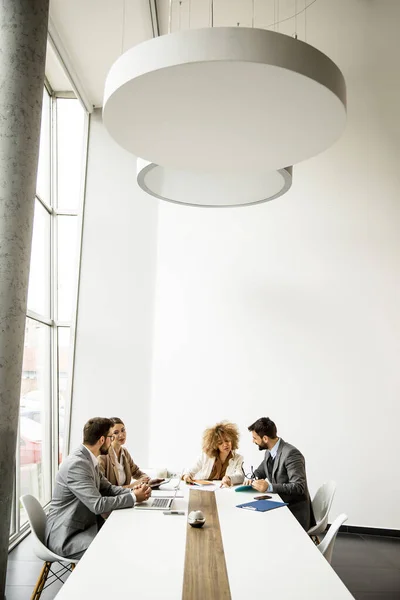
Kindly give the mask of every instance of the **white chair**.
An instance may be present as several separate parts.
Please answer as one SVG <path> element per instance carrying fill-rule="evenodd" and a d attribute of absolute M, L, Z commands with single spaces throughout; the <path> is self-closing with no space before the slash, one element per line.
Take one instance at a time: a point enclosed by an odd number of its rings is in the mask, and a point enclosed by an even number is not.
<path fill-rule="evenodd" d="M 346 514 L 342 513 L 335 520 L 331 525 L 328 531 L 323 540 L 319 543 L 318 548 L 329 563 L 331 563 L 332 556 L 335 540 L 340 527 L 348 518 Z"/>
<path fill-rule="evenodd" d="M 73 570 L 78 560 L 71 561 L 54 553 L 47 548 L 44 542 L 46 519 L 45 513 L 39 501 L 32 495 L 28 494 L 21 496 L 20 500 L 26 512 L 31 527 L 31 531 L 34 552 L 38 558 L 45 561 L 30 600 L 39 600 L 43 589 L 48 587 L 57 580 L 64 582 L 62 578 L 67 572 Z M 61 568 L 56 572 L 51 569 L 52 563 L 61 563 Z M 50 577 L 48 578 L 50 572 Z M 47 580 L 47 585 L 45 586 Z"/>
<path fill-rule="evenodd" d="M 320 542 L 318 535 L 324 532 L 328 523 L 329 513 L 336 489 L 336 481 L 328 481 L 319 488 L 312 501 L 312 506 L 316 523 L 317 524 L 308 530 L 308 534 L 318 543 Z"/>

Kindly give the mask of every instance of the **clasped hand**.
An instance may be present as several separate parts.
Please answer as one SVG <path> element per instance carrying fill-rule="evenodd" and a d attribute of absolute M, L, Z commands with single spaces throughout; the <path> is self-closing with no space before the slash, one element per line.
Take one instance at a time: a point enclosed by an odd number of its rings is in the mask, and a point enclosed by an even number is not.
<path fill-rule="evenodd" d="M 149 499 L 151 495 L 151 489 L 146 482 L 142 482 L 137 485 L 133 486 L 133 491 L 136 497 L 137 502 L 141 502 L 145 501 Z"/>

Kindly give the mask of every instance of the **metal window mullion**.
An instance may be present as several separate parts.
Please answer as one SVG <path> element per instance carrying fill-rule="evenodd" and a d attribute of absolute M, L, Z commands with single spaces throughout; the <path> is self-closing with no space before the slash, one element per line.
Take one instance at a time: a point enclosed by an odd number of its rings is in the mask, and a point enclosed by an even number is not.
<path fill-rule="evenodd" d="M 59 387 L 58 360 L 58 327 L 54 325 L 53 330 L 52 340 L 53 338 L 52 357 L 52 372 L 53 376 L 52 383 L 52 401 L 51 405 L 52 423 L 51 433 L 52 447 L 51 458 L 52 462 L 51 469 L 51 480 L 52 488 L 54 487 L 54 483 L 58 468 L 59 441 L 58 430 L 59 393 L 58 392 Z"/>
<path fill-rule="evenodd" d="M 66 208 L 64 209 L 55 209 L 54 212 L 57 216 L 79 216 L 79 214 L 77 210 L 75 209 L 70 209 Z"/>
<path fill-rule="evenodd" d="M 51 104 L 52 108 L 51 113 L 51 203 L 53 211 L 57 212 L 58 204 L 58 154 L 57 150 L 58 144 L 57 109 L 57 100 L 55 95 L 53 93 L 51 100 Z"/>
<path fill-rule="evenodd" d="M 57 222 L 56 218 L 57 196 L 57 104 L 54 95 L 52 96 L 51 125 L 51 169 L 50 173 L 51 177 L 51 203 L 52 207 L 51 224 L 51 275 L 50 279 L 51 287 L 51 315 L 53 322 L 53 326 L 57 318 Z"/>
<path fill-rule="evenodd" d="M 50 495 L 53 483 L 52 478 L 52 409 L 53 387 L 53 347 L 54 325 L 48 325 L 49 336 L 48 337 L 48 365 L 44 368 L 49 369 L 47 385 L 48 395 L 48 402 L 44 409 L 48 412 L 49 419 L 45 419 L 46 428 L 43 427 L 42 452 L 42 464 L 43 490 L 43 495 L 46 500 L 48 492 Z M 49 445 L 47 454 L 49 458 L 49 464 L 45 463 L 44 459 L 46 455 L 45 449 L 46 447 L 46 441 L 49 441 Z"/>
<path fill-rule="evenodd" d="M 52 232 L 51 241 L 51 308 L 52 326 L 57 322 L 58 312 L 58 219 L 57 215 L 53 214 L 51 220 L 51 228 Z"/>
<path fill-rule="evenodd" d="M 10 538 L 9 548 L 9 552 L 10 552 L 26 537 L 31 533 L 30 528 L 29 522 L 27 522 L 19 531 L 12 536 Z"/>
<path fill-rule="evenodd" d="M 82 250 L 82 244 L 84 225 L 84 213 L 87 177 L 88 153 L 90 126 L 90 115 L 86 111 L 85 118 L 84 148 L 82 159 L 83 163 L 80 196 L 80 213 L 78 217 L 78 237 L 77 260 L 76 286 L 75 288 L 74 309 L 71 316 L 69 372 L 65 411 L 65 417 L 64 442 L 63 455 L 66 456 L 70 448 L 70 439 L 73 389 L 76 349 L 76 331 L 78 316 L 78 311 Z"/>
<path fill-rule="evenodd" d="M 15 481 L 15 503 L 14 507 L 15 513 L 15 533 L 17 536 L 20 532 L 20 505 L 19 507 L 20 499 L 19 501 L 20 495 L 20 424 L 18 419 L 17 439 L 16 450 L 16 458 Z"/>
<path fill-rule="evenodd" d="M 57 102 L 54 92 L 51 99 L 51 172 L 51 203 L 53 210 L 51 217 L 51 266 L 50 285 L 52 326 L 50 334 L 51 343 L 50 354 L 50 373 L 51 377 L 50 386 L 50 428 L 50 462 L 48 474 L 50 479 L 50 489 L 53 488 L 56 471 L 58 464 L 58 437 L 57 433 L 58 423 L 58 331 L 55 324 L 57 319 L 58 309 L 58 222 L 56 214 L 58 202 L 58 180 L 57 157 Z"/>
<path fill-rule="evenodd" d="M 12 498 L 11 513 L 11 529 L 13 532 L 10 537 L 15 536 L 17 530 L 16 529 L 16 500 L 17 496 L 16 491 L 16 478 L 17 474 L 16 467 L 14 471 L 13 490 Z M 19 449 L 18 444 L 16 444 L 16 453 Z"/>
<path fill-rule="evenodd" d="M 55 324 L 56 327 L 60 327 L 69 328 L 71 327 L 71 321 L 56 321 Z"/>

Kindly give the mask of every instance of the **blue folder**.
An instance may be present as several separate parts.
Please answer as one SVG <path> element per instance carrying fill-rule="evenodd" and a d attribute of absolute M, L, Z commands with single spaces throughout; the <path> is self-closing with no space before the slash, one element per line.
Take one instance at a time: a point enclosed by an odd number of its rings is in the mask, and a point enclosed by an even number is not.
<path fill-rule="evenodd" d="M 287 506 L 287 503 L 275 501 L 267 500 L 258 500 L 238 505 L 236 507 L 261 512 L 263 512 L 284 506 Z"/>

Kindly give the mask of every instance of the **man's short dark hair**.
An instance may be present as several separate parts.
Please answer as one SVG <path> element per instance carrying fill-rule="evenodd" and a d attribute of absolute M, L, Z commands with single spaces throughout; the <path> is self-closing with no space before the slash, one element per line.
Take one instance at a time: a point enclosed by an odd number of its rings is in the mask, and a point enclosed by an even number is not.
<path fill-rule="evenodd" d="M 108 418 L 95 417 L 89 420 L 85 425 L 83 429 L 83 443 L 91 446 L 95 445 L 102 436 L 106 437 L 108 434 L 110 429 L 113 425 L 112 421 Z"/>
<path fill-rule="evenodd" d="M 258 436 L 262 437 L 266 436 L 275 439 L 277 436 L 277 429 L 275 424 L 272 420 L 267 417 L 262 417 L 257 420 L 251 425 L 247 428 L 250 432 L 255 431 Z"/>

